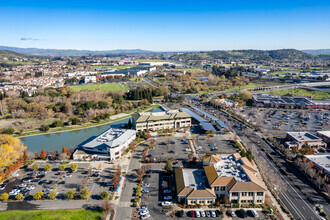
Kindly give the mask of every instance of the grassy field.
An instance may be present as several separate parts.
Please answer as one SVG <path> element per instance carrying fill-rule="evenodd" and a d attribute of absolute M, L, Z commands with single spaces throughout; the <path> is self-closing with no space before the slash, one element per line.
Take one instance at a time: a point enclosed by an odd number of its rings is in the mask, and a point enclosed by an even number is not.
<path fill-rule="evenodd" d="M 284 95 L 289 93 L 290 94 L 297 96 L 312 96 L 314 100 L 315 99 L 325 99 L 330 100 L 330 94 L 325 92 L 317 91 L 302 89 L 291 89 L 287 90 L 283 90 L 271 92 L 277 95 Z M 270 92 L 268 92 L 264 94 L 270 94 Z"/>
<path fill-rule="evenodd" d="M 139 65 L 131 65 L 117 66 L 108 66 L 102 65 L 104 66 L 101 65 L 99 66 L 92 66 L 95 68 L 108 68 L 121 69 L 119 70 L 125 69 L 130 67 L 132 67 L 130 68 L 135 67 Z"/>
<path fill-rule="evenodd" d="M 70 86 L 71 89 L 75 92 L 77 92 L 83 90 L 97 90 L 97 89 L 105 91 L 119 91 L 127 88 L 125 86 L 118 83 L 107 83 L 105 84 L 88 84 L 84 85 Z"/>
<path fill-rule="evenodd" d="M 97 220 L 101 219 L 102 213 L 103 212 L 80 209 L 78 210 L 49 210 L 27 211 L 12 211 L 0 212 L 0 219 L 22 220 L 76 220 Z"/>
<path fill-rule="evenodd" d="M 205 72 L 205 70 L 198 68 L 190 68 L 192 69 L 188 68 L 184 68 L 186 69 L 174 69 L 177 70 L 183 70 L 187 72 L 196 73 L 201 73 Z"/>
<path fill-rule="evenodd" d="M 139 59 L 135 61 L 139 62 L 166 62 L 166 60 L 162 59 Z"/>

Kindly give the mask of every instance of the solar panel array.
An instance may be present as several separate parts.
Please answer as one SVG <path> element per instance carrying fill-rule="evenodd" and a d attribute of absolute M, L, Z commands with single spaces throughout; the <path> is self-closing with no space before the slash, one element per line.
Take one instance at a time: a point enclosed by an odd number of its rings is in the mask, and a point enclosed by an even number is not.
<path fill-rule="evenodd" d="M 217 120 L 219 119 L 214 116 L 196 107 L 192 107 L 193 109 L 204 115 L 213 120 Z"/>
<path fill-rule="evenodd" d="M 185 112 L 191 116 L 196 120 L 201 123 L 202 122 L 207 122 L 207 120 L 198 115 L 189 109 L 187 108 L 181 108 L 181 110 Z"/>

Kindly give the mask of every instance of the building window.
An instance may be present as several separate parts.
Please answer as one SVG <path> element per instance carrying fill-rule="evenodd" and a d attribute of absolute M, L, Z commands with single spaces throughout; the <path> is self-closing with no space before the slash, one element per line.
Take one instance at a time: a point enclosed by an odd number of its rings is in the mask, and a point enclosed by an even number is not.
<path fill-rule="evenodd" d="M 248 194 L 249 196 L 253 196 L 254 193 L 253 192 L 249 192 Z"/>
<path fill-rule="evenodd" d="M 119 155 L 120 152 L 115 152 L 115 155 Z"/>
<path fill-rule="evenodd" d="M 257 196 L 263 196 L 263 192 L 257 192 Z"/>
<path fill-rule="evenodd" d="M 242 196 L 247 196 L 247 192 L 242 192 Z"/>
<path fill-rule="evenodd" d="M 219 191 L 219 186 L 215 186 L 214 189 L 215 191 Z"/>
<path fill-rule="evenodd" d="M 220 189 L 221 191 L 225 191 L 225 186 L 221 186 Z"/>
<path fill-rule="evenodd" d="M 262 203 L 262 200 L 257 200 L 257 203 Z"/>
<path fill-rule="evenodd" d="M 241 200 L 241 203 L 246 203 L 246 200 Z"/>
<path fill-rule="evenodd" d="M 238 193 L 237 192 L 233 192 L 232 195 L 233 196 L 238 196 Z"/>

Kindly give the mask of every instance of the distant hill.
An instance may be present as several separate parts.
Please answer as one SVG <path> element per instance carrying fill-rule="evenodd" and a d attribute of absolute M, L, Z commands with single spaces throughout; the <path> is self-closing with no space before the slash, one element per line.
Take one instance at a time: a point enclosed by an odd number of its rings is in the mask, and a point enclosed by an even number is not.
<path fill-rule="evenodd" d="M 226 51 L 222 50 L 214 51 L 198 52 L 188 53 L 184 53 L 172 56 L 171 59 L 184 61 L 191 60 L 200 60 L 207 59 L 205 60 L 222 59 L 226 60 L 239 59 L 244 59 L 253 61 L 264 60 L 296 60 L 309 59 L 314 57 L 314 56 L 298 50 L 292 49 L 281 49 L 279 50 L 232 50 Z"/>
<path fill-rule="evenodd" d="M 6 50 L 20 53 L 27 54 L 43 56 L 74 56 L 91 55 L 95 55 L 126 54 L 146 54 L 155 53 L 152 51 L 137 49 L 127 49 L 109 50 L 99 51 L 85 50 L 63 49 L 50 49 L 28 48 L 20 48 L 16 47 L 0 46 L 0 50 Z"/>
<path fill-rule="evenodd" d="M 0 59 L 6 58 L 10 59 L 8 58 L 25 58 L 28 56 L 26 55 L 15 52 L 6 50 L 1 50 L 0 48 Z"/>
<path fill-rule="evenodd" d="M 317 55 L 324 54 L 328 54 L 329 56 L 330 52 L 330 49 L 315 49 L 311 50 L 301 50 L 304 52 L 310 54 Z"/>

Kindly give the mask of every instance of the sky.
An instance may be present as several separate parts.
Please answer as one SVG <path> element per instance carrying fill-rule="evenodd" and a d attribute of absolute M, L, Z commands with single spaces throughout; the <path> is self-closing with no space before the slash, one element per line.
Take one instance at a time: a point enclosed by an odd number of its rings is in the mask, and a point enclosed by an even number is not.
<path fill-rule="evenodd" d="M 280 49 L 284 48 L 307 49 L 330 49 L 330 0 L 280 0 L 276 1 L 238 0 L 234 1 L 212 0 L 197 1 L 175 0 L 118 1 L 107 0 L 81 1 L 73 0 L 41 0 L 37 1 L 29 0 L 0 0 L 0 45 L 4 46 L 44 48 L 49 49 L 76 49 L 99 50 L 126 49 L 142 49 L 156 51 L 191 51 L 214 50 L 251 49 Z"/>

